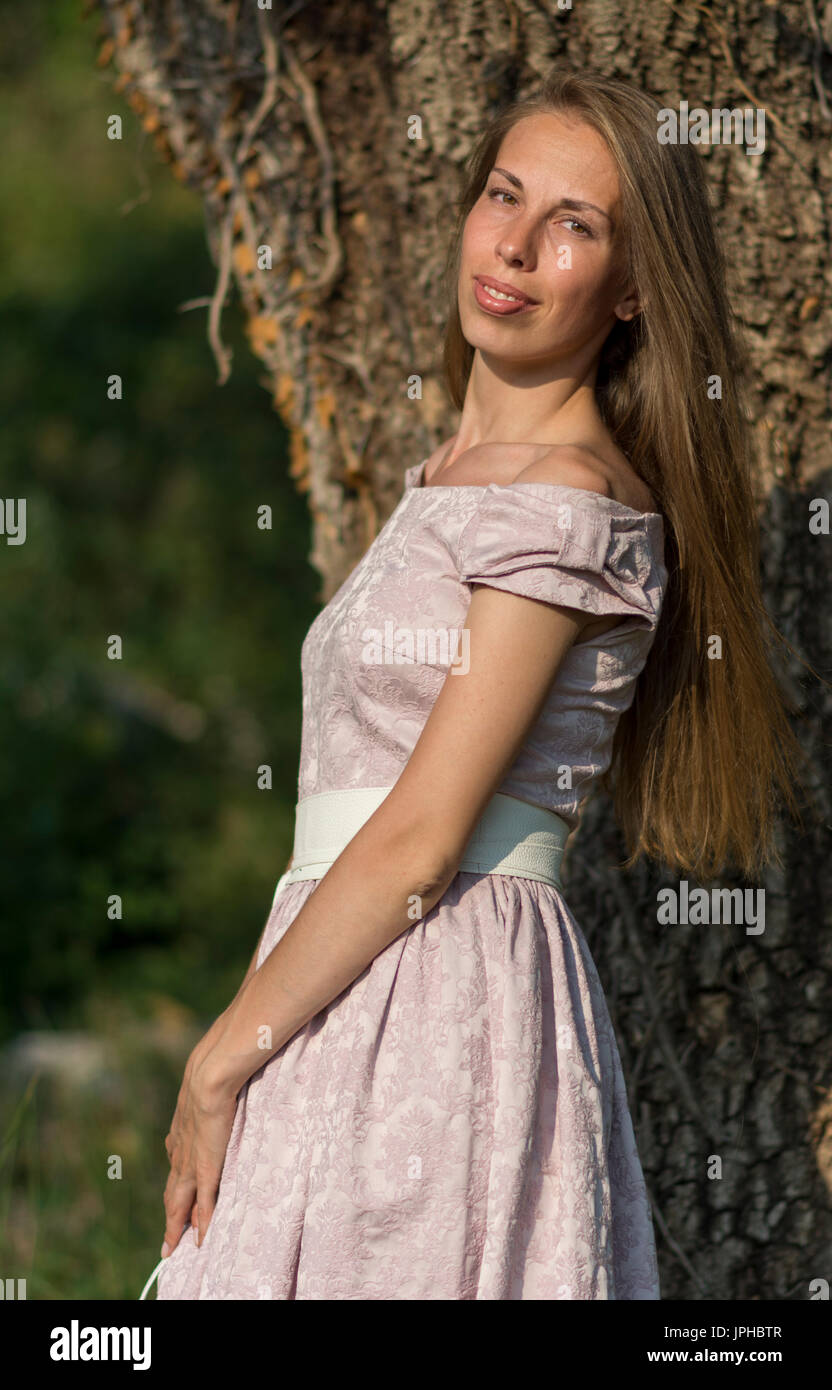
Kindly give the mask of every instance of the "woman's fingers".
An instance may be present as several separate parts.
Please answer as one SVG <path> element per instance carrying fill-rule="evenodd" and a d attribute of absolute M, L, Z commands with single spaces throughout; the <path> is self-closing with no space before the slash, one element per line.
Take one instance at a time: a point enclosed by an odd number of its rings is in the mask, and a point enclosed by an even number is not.
<path fill-rule="evenodd" d="M 165 1258 L 178 1246 L 183 1230 L 190 1226 L 194 1233 L 197 1245 L 201 1247 L 215 1209 L 227 1148 L 236 1110 L 236 1094 L 220 1097 L 201 1086 L 195 1070 L 187 1087 L 183 1088 L 165 1145 L 171 1165 L 164 1197 L 166 1226 L 161 1258 Z"/>
<path fill-rule="evenodd" d="M 221 1171 L 212 1166 L 206 1166 L 198 1173 L 197 1210 L 198 1224 L 197 1245 L 201 1247 L 215 1208 Z"/>
<path fill-rule="evenodd" d="M 210 1102 L 203 1108 L 199 1132 L 199 1153 L 196 1165 L 197 1181 L 197 1218 L 198 1222 L 197 1245 L 202 1245 L 215 1208 L 236 1108 L 236 1096 L 226 1096 L 223 1100 Z"/>
<path fill-rule="evenodd" d="M 164 1259 L 177 1247 L 183 1231 L 189 1224 L 189 1214 L 194 1204 L 196 1185 L 192 1179 L 181 1179 L 172 1171 L 165 1186 L 164 1203 L 166 1215 L 165 1235 L 161 1253 Z"/>

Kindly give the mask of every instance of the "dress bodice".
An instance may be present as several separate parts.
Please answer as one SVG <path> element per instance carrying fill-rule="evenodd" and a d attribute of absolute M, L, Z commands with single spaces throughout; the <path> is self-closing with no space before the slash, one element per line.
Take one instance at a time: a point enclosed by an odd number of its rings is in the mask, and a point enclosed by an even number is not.
<path fill-rule="evenodd" d="M 498 790 L 559 813 L 572 827 L 588 791 L 609 765 L 616 723 L 629 706 L 656 632 L 666 581 L 663 520 L 659 514 L 638 512 L 604 495 L 555 483 L 422 487 L 425 460 L 407 470 L 402 498 L 358 564 L 310 626 L 302 646 L 303 717 L 298 799 L 328 790 L 393 785 L 405 767 L 450 668 L 465 661 L 463 630 L 473 584 L 484 584 L 529 597 L 621 619 L 615 627 L 573 645 L 562 662 L 541 713 Z"/>

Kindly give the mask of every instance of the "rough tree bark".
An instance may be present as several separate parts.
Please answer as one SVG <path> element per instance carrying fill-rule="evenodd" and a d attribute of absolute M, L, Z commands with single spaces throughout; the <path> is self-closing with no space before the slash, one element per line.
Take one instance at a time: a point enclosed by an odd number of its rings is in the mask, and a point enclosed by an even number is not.
<path fill-rule="evenodd" d="M 724 4 L 582 0 L 560 10 L 556 0 L 296 1 L 260 9 L 254 0 L 89 0 L 100 25 L 99 59 L 177 177 L 202 197 L 217 275 L 207 326 L 222 382 L 231 368 L 222 333 L 222 307 L 235 286 L 244 304 L 252 350 L 265 364 L 276 407 L 291 433 L 291 473 L 309 498 L 324 601 L 345 578 L 398 500 L 404 468 L 422 459 L 455 424 L 440 378 L 443 304 L 439 281 L 461 163 L 484 119 L 505 101 L 528 92 L 555 62 L 592 66 L 642 82 L 668 105 L 765 108 L 767 152 L 752 160 L 732 146 L 701 147 L 729 254 L 735 302 L 751 343 L 757 378 L 753 412 L 763 471 L 760 507 L 769 610 L 790 641 L 829 676 L 829 538 L 808 533 L 808 501 L 831 492 L 829 408 L 832 347 L 829 190 L 832 185 L 832 3 L 817 0 L 729 0 Z M 656 924 L 656 891 L 671 880 L 645 863 L 625 877 L 611 867 L 623 850 L 605 798 L 590 804 L 568 866 L 568 894 L 600 969 L 617 1028 L 642 1160 L 654 1204 L 665 1298 L 810 1299 L 813 1279 L 832 1280 L 832 1098 L 828 1016 L 832 946 L 823 912 L 832 895 L 828 837 L 782 829 L 785 870 L 767 873 L 765 934 L 745 936 L 742 927 L 668 928 Z M 816 767 L 827 822 L 822 730 L 831 695 L 795 662 L 786 675 L 805 714 L 800 733 Z M 707 1176 L 710 1155 L 722 1158 L 722 1179 Z"/>

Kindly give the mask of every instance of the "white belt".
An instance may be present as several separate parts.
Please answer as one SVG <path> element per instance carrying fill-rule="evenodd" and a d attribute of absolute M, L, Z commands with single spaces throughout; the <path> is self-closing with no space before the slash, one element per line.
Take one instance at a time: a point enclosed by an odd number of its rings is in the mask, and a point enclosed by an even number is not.
<path fill-rule="evenodd" d="M 506 794 L 496 792 L 477 823 L 458 865 L 458 870 L 486 874 L 506 874 L 547 883 L 561 890 L 560 866 L 570 827 L 555 813 Z M 292 867 L 279 878 L 274 895 L 275 899 L 284 885 L 305 880 L 322 878 L 355 834 L 390 793 L 391 786 L 320 792 L 297 802 Z"/>

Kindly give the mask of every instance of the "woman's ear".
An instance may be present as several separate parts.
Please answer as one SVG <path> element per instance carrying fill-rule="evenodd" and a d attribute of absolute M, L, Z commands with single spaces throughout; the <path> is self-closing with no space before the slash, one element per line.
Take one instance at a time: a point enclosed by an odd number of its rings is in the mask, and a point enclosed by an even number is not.
<path fill-rule="evenodd" d="M 636 294 L 632 294 L 622 299 L 614 308 L 614 312 L 617 317 L 623 321 L 630 321 L 643 311 L 645 305 L 641 302 Z"/>

